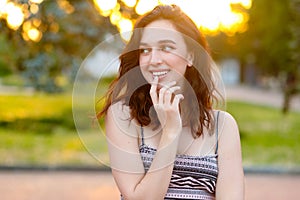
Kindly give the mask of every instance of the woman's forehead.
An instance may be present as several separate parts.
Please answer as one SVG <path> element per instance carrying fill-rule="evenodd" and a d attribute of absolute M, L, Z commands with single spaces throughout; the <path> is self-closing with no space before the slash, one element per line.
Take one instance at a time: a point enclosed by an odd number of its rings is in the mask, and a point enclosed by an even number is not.
<path fill-rule="evenodd" d="M 142 30 L 142 34 L 141 43 L 146 43 L 146 42 L 150 43 L 153 42 L 166 41 L 170 41 L 183 42 L 183 38 L 182 34 L 175 29 L 174 25 L 170 22 L 166 20 L 159 20 L 161 21 L 156 21 L 151 23 Z"/>

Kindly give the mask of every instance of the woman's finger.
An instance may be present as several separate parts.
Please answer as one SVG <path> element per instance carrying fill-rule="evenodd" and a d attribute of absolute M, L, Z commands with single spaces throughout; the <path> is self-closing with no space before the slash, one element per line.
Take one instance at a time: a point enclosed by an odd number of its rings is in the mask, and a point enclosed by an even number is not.
<path fill-rule="evenodd" d="M 176 85 L 176 81 L 173 81 L 165 83 L 160 83 L 161 87 L 163 87 L 167 88 L 167 89 L 172 87 Z"/>
<path fill-rule="evenodd" d="M 159 77 L 155 76 L 152 83 L 151 82 L 150 94 L 153 104 L 157 104 L 158 103 L 157 88 L 158 82 L 158 78 Z"/>
<path fill-rule="evenodd" d="M 184 96 L 181 94 L 176 94 L 172 103 L 172 106 L 175 106 L 177 109 L 179 106 L 180 101 L 184 99 Z"/>
<path fill-rule="evenodd" d="M 171 105 L 172 103 L 172 99 L 173 93 L 174 95 L 176 91 L 180 89 L 180 86 L 175 86 L 168 88 L 166 92 L 165 91 L 164 103 L 167 104 Z"/>
<path fill-rule="evenodd" d="M 163 87 L 159 90 L 158 103 L 158 104 L 163 105 L 164 103 L 165 94 L 167 89 L 168 88 Z"/>

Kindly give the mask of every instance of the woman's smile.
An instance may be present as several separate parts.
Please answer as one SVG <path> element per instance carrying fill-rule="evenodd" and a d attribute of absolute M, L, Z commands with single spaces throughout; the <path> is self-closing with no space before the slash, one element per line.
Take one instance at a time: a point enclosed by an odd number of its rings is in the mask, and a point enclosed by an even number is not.
<path fill-rule="evenodd" d="M 154 80 L 154 77 L 158 77 L 158 80 L 160 80 L 167 76 L 167 74 L 168 74 L 170 70 L 159 70 L 157 71 L 149 71 L 152 73 L 152 77 Z"/>

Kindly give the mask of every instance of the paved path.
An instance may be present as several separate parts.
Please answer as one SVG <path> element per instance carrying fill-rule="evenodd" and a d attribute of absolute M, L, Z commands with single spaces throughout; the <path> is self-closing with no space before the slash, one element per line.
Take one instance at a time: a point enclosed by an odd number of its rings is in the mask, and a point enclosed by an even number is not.
<path fill-rule="evenodd" d="M 283 99 L 284 101 L 283 95 L 277 90 L 273 90 L 246 86 L 238 85 L 236 86 L 226 86 L 226 95 L 227 99 L 232 100 L 238 100 L 251 103 L 281 108 L 283 104 Z M 300 113 L 300 95 L 299 95 L 292 97 L 290 104 L 290 109 L 294 111 L 299 111 Z"/>
<path fill-rule="evenodd" d="M 119 193 L 109 172 L 102 172 L 92 171 L 94 172 L 74 171 L 44 171 L 0 171 L 0 199 L 3 200 L 119 200 Z M 300 198 L 300 175 L 293 176 L 289 175 L 271 175 L 247 174 L 245 178 L 245 182 L 246 200 L 264 200 L 268 199 L 273 200 L 284 200 L 288 199 L 295 200 Z"/>

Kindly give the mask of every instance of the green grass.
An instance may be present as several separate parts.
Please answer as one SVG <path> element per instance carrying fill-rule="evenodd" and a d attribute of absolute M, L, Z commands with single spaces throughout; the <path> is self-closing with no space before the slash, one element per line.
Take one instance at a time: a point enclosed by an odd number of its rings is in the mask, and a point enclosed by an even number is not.
<path fill-rule="evenodd" d="M 44 132 L 51 133 L 56 127 L 62 126 L 75 129 L 74 128 L 72 112 L 72 99 L 70 95 L 66 94 L 54 95 L 36 94 L 32 96 L 21 95 L 17 96 L 6 96 L 2 95 L 0 99 L 0 126 L 3 128 L 11 129 L 22 132 L 23 131 L 30 130 L 36 132 Z"/>
<path fill-rule="evenodd" d="M 71 93 L 55 95 L 38 94 L 31 96 L 0 96 L 0 165 L 44 165 L 55 166 L 64 165 L 87 166 L 96 166 L 108 163 L 108 155 L 104 135 L 98 130 L 89 124 L 77 133 L 73 123 L 72 106 L 72 102 Z M 228 102 L 227 109 L 236 119 L 240 129 L 243 155 L 243 161 L 245 166 L 255 166 L 268 165 L 290 167 L 300 167 L 300 113 L 292 112 L 285 116 L 281 114 L 279 109 L 261 106 L 240 102 Z M 86 114 L 82 118 L 84 123 L 91 121 Z M 86 103 L 83 97 L 82 102 L 83 110 Z"/>
<path fill-rule="evenodd" d="M 83 141 L 76 132 L 72 132 L 61 129 L 50 135 L 48 134 L 41 134 L 25 132 L 19 133 L 18 132 L 0 129 L 0 154 L 1 160 L 0 165 L 11 166 L 29 165 L 40 166 L 88 166 L 106 165 L 108 162 L 108 155 L 102 152 L 107 152 L 107 148 L 99 148 L 98 155 L 97 153 L 98 159 L 92 156 L 86 148 L 87 145 L 90 149 L 93 145 L 97 147 L 105 147 L 105 137 L 99 137 L 94 133 L 85 133 Z"/>
<path fill-rule="evenodd" d="M 257 165 L 267 165 L 291 167 L 296 167 L 300 166 L 300 122 L 300 113 L 294 112 L 284 115 L 277 109 L 264 106 L 260 106 L 239 102 L 230 102 L 227 107 L 229 112 L 236 118 L 240 129 L 244 165 L 256 166 Z"/>

